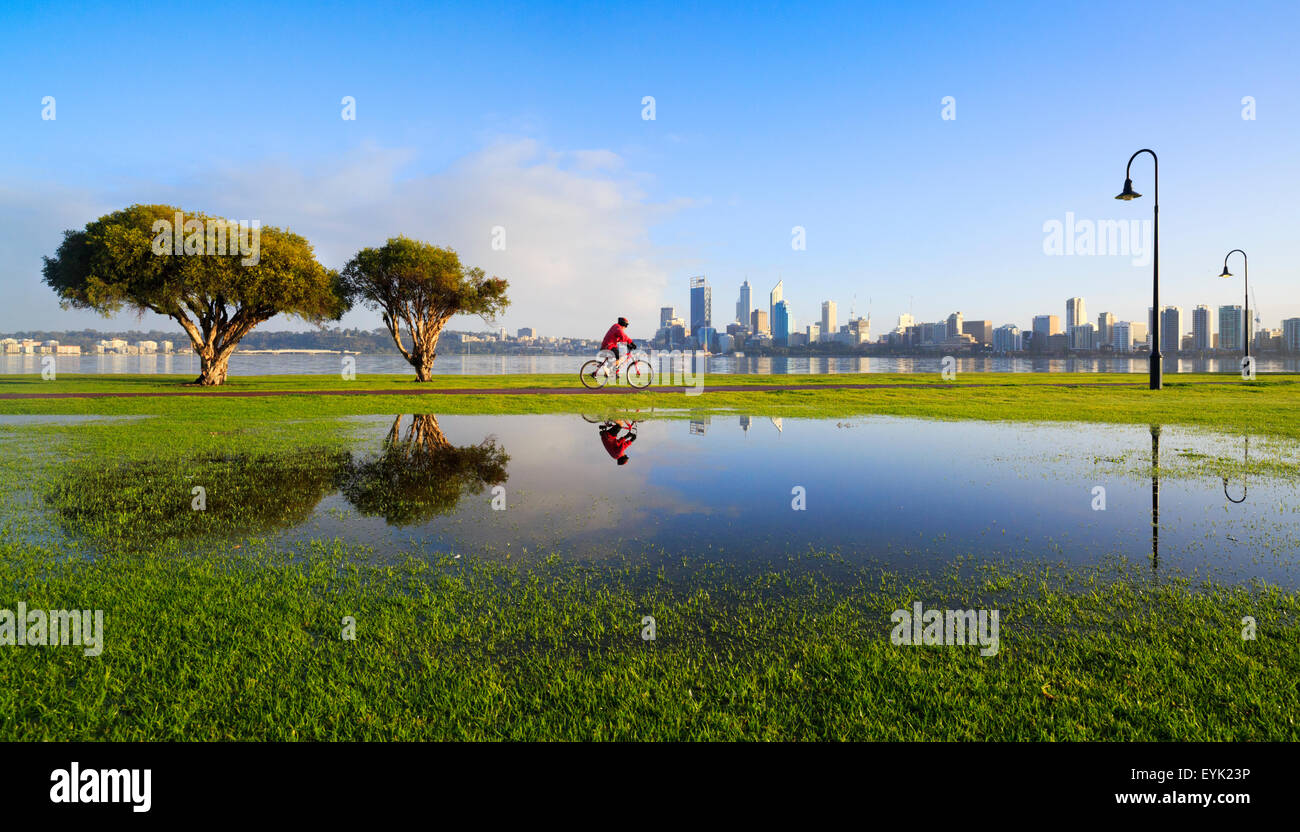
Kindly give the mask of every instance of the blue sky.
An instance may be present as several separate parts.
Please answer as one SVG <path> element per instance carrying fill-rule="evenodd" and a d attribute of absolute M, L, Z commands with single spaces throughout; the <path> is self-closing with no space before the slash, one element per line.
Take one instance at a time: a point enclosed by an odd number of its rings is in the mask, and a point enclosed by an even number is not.
<path fill-rule="evenodd" d="M 758 301 L 780 277 L 798 325 L 814 320 L 824 299 L 871 314 L 877 335 L 910 307 L 919 320 L 937 320 L 952 312 L 1028 327 L 1034 313 L 1064 314 L 1065 298 L 1083 295 L 1089 312 L 1145 321 L 1151 269 L 1124 256 L 1048 256 L 1043 223 L 1064 219 L 1127 220 L 1151 217 L 1151 160 L 1135 161 L 1136 202 L 1115 202 L 1130 153 L 1146 146 L 1161 154 L 1161 301 L 1185 307 L 1240 302 L 1241 283 L 1216 278 L 1228 249 L 1245 248 L 1265 326 L 1300 314 L 1300 292 L 1291 254 L 1300 131 L 1296 4 L 846 4 L 824 5 L 633 4 L 257 5 L 221 4 L 203 11 L 117 4 L 61 9 L 9 2 L 0 21 L 0 329 L 152 326 L 159 321 L 64 311 L 39 279 L 40 255 L 53 253 L 63 231 L 133 202 L 159 202 L 292 228 L 312 240 L 323 263 L 338 268 L 359 248 L 401 232 L 456 248 L 466 260 L 510 280 L 515 303 L 499 322 L 551 334 L 598 335 L 618 313 L 633 318 L 633 333 L 649 333 L 660 305 L 688 306 L 687 277 L 704 273 L 714 288 L 715 324 L 730 318 L 740 282 L 748 276 Z M 344 318 L 347 325 L 376 326 L 377 315 L 359 310 Z M 340 118 L 342 96 L 356 97 L 356 121 Z M 57 119 L 41 120 L 43 96 L 55 96 Z M 791 249 L 792 227 L 806 228 L 806 250 Z M 941 118 L 944 96 L 956 98 L 956 120 Z M 655 97 L 655 120 L 642 119 L 642 97 Z M 495 226 L 506 229 L 506 250 L 490 247 Z M 1256 118 L 1241 118 L 1246 95 L 1255 99 Z M 277 318 L 263 328 L 301 327 Z"/>

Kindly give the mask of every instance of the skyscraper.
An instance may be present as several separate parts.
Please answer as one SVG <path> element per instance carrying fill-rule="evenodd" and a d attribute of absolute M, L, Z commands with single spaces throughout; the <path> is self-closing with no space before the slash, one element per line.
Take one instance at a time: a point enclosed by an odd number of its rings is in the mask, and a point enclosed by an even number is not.
<path fill-rule="evenodd" d="M 1033 330 L 1035 343 L 1045 344 L 1049 336 L 1060 333 L 1060 320 L 1058 316 L 1052 315 L 1037 315 L 1033 321 Z"/>
<path fill-rule="evenodd" d="M 1071 328 L 1082 324 L 1087 321 L 1086 308 L 1084 300 L 1079 297 L 1067 299 L 1066 306 L 1066 333 L 1068 334 Z"/>
<path fill-rule="evenodd" d="M 1096 339 L 1097 337 L 1097 347 L 1111 344 L 1112 333 L 1112 329 L 1115 323 L 1115 317 L 1112 313 L 1104 312 L 1098 316 Z"/>
<path fill-rule="evenodd" d="M 1219 349 L 1226 351 L 1236 351 L 1244 349 L 1242 337 L 1243 310 L 1240 305 L 1226 305 L 1218 307 L 1219 323 Z"/>
<path fill-rule="evenodd" d="M 821 332 L 823 339 L 838 331 L 836 303 L 829 300 L 823 302 L 821 306 L 822 313 L 821 322 Z"/>
<path fill-rule="evenodd" d="M 962 332 L 970 335 L 976 339 L 977 344 L 986 346 L 992 344 L 993 330 L 990 320 L 973 320 L 971 321 L 964 321 L 962 325 Z"/>
<path fill-rule="evenodd" d="M 660 318 L 660 328 L 670 326 L 672 321 L 675 316 L 675 308 L 670 306 L 666 307 L 661 307 Z"/>
<path fill-rule="evenodd" d="M 994 330 L 992 336 L 992 343 L 994 352 L 1001 353 L 1020 352 L 1023 348 L 1023 337 L 1019 328 L 1013 324 L 1006 324 Z"/>
<path fill-rule="evenodd" d="M 783 281 L 778 279 L 778 282 L 769 293 L 769 308 L 768 312 L 769 322 L 774 322 L 776 312 L 775 310 L 776 304 L 783 300 Z"/>
<path fill-rule="evenodd" d="M 760 309 L 754 309 L 751 313 L 751 332 L 756 335 L 763 333 L 769 333 L 768 318 L 768 313 Z"/>
<path fill-rule="evenodd" d="M 1290 318 L 1282 320 L 1283 345 L 1283 349 L 1291 353 L 1295 353 L 1300 352 L 1300 318 Z"/>
<path fill-rule="evenodd" d="M 1110 343 L 1114 351 L 1118 353 L 1127 353 L 1132 351 L 1133 345 L 1132 323 L 1124 321 L 1115 323 L 1111 328 L 1111 338 Z"/>
<path fill-rule="evenodd" d="M 964 319 L 961 312 L 955 312 L 950 315 L 947 320 L 947 337 L 952 338 L 962 334 Z"/>
<path fill-rule="evenodd" d="M 1167 306 L 1162 310 L 1160 325 L 1160 348 L 1162 353 L 1177 353 L 1181 348 L 1181 340 L 1183 332 L 1183 311 L 1181 307 Z"/>
<path fill-rule="evenodd" d="M 691 327 L 692 333 L 701 328 L 712 328 L 711 307 L 711 290 L 704 275 L 690 278 Z"/>
<path fill-rule="evenodd" d="M 1193 337 L 1193 349 L 1200 351 L 1211 350 L 1214 346 L 1214 319 L 1211 313 L 1211 309 L 1206 305 L 1202 304 L 1195 307 L 1192 317 Z"/>
<path fill-rule="evenodd" d="M 791 327 L 788 304 L 783 300 L 775 302 L 772 323 L 772 332 L 773 342 L 777 344 L 788 344 Z"/>
<path fill-rule="evenodd" d="M 737 304 L 736 321 L 748 326 L 750 319 L 750 313 L 752 309 L 752 298 L 750 285 L 746 279 L 741 285 Z"/>

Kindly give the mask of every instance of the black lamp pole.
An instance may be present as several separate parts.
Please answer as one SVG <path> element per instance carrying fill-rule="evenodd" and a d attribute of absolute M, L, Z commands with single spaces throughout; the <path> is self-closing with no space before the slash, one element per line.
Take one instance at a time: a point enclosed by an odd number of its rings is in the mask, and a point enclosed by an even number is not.
<path fill-rule="evenodd" d="M 1142 196 L 1132 189 L 1131 166 L 1134 159 L 1142 153 L 1149 153 L 1152 157 L 1155 167 L 1154 179 L 1155 183 L 1153 245 L 1153 299 L 1151 329 L 1152 347 L 1149 360 L 1150 390 L 1162 390 L 1162 356 L 1160 350 L 1160 341 L 1159 268 L 1158 230 L 1159 226 L 1158 207 L 1158 159 L 1153 150 L 1143 148 L 1132 155 L 1126 168 L 1126 178 L 1123 192 L 1115 197 L 1121 200 L 1131 200 Z"/>
<path fill-rule="evenodd" d="M 1244 286 L 1243 321 L 1242 333 L 1244 348 L 1244 355 L 1247 360 L 1250 356 L 1250 340 L 1253 328 L 1253 322 L 1250 315 L 1249 304 L 1248 277 L 1248 259 L 1246 253 L 1240 249 L 1235 249 L 1225 255 L 1224 268 L 1220 277 L 1229 278 L 1234 276 L 1228 270 L 1227 262 L 1232 253 L 1241 253 L 1243 258 L 1243 280 Z"/>

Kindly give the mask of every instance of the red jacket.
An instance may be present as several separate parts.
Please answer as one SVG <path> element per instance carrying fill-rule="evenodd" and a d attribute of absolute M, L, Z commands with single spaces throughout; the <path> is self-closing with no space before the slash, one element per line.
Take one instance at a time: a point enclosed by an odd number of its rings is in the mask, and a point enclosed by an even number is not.
<path fill-rule="evenodd" d="M 619 459 L 624 453 L 635 437 L 631 435 L 619 438 L 614 431 L 601 431 L 601 440 L 607 453 L 615 460 Z"/>
<path fill-rule="evenodd" d="M 619 345 L 625 343 L 630 344 L 635 343 L 627 334 L 623 327 L 615 323 L 606 333 L 601 342 L 600 350 L 616 350 Z"/>

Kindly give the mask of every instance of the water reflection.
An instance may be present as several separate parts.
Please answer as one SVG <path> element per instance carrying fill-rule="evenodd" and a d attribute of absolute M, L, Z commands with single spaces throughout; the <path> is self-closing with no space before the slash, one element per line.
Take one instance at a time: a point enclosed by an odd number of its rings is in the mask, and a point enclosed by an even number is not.
<path fill-rule="evenodd" d="M 618 465 L 625 465 L 630 460 L 626 450 L 637 438 L 636 427 L 638 423 L 633 421 L 609 420 L 601 424 L 598 428 L 601 444 L 610 457 L 615 460 Z"/>
<path fill-rule="evenodd" d="M 1237 454 L 1241 439 L 1173 426 L 1084 425 L 941 421 L 879 416 L 839 420 L 762 418 L 624 419 L 564 415 L 436 416 L 360 417 L 360 433 L 351 452 L 316 451 L 132 463 L 78 463 L 53 491 L 48 502 L 66 531 L 97 538 L 143 539 L 146 528 L 174 538 L 281 529 L 285 542 L 337 538 L 370 546 L 378 558 L 400 558 L 420 549 L 497 556 L 524 552 L 578 558 L 706 556 L 730 560 L 781 558 L 813 549 L 906 571 L 997 560 L 1095 564 L 1117 556 L 1137 565 L 1149 557 L 1153 574 L 1181 574 L 1204 569 L 1227 582 L 1254 578 L 1300 586 L 1300 483 L 1265 473 L 1280 462 L 1300 465 L 1300 445 L 1270 442 L 1266 454 L 1241 451 L 1250 471 L 1250 497 L 1227 477 L 1227 512 L 1218 468 L 1207 476 L 1202 467 Z M 507 482 L 511 485 L 508 511 L 497 511 L 484 491 Z M 192 486 L 207 486 L 207 514 L 199 518 L 190 508 Z M 1108 511 L 1095 511 L 1090 496 L 1099 481 L 1106 485 Z M 790 498 L 796 487 L 807 496 L 797 511 Z"/>
<path fill-rule="evenodd" d="M 1239 504 L 1244 503 L 1247 497 L 1247 488 L 1246 473 L 1249 469 L 1249 435 L 1244 438 L 1242 485 L 1241 499 L 1234 499 L 1229 493 L 1228 487 L 1229 483 L 1229 477 L 1223 476 L 1223 487 L 1225 496 L 1230 502 Z"/>
<path fill-rule="evenodd" d="M 1159 425 L 1150 425 L 1151 445 L 1151 559 L 1153 575 L 1158 570 L 1159 558 L 1160 487 L 1159 444 L 1161 429 Z"/>
<path fill-rule="evenodd" d="M 447 439 L 433 414 L 416 414 L 404 428 L 402 415 L 397 416 L 388 432 L 381 453 L 375 456 L 349 458 L 340 476 L 340 490 L 351 505 L 364 515 L 381 517 L 391 525 L 404 526 L 420 523 L 453 510 L 464 495 L 481 493 L 486 487 L 506 482 L 509 457 L 493 436 L 477 444 L 455 448 Z"/>

